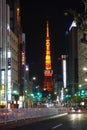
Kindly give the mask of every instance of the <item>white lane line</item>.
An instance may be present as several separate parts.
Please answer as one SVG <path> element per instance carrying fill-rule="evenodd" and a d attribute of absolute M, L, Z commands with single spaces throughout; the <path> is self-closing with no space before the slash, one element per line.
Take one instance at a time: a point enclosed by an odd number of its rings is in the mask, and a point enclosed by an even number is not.
<path fill-rule="evenodd" d="M 68 114 L 66 113 L 62 114 L 60 114 L 52 116 L 53 117 L 47 117 L 51 119 L 52 118 L 60 117 Z"/>
<path fill-rule="evenodd" d="M 64 124 L 60 124 L 51 128 L 54 129 L 61 126 L 62 125 Z"/>

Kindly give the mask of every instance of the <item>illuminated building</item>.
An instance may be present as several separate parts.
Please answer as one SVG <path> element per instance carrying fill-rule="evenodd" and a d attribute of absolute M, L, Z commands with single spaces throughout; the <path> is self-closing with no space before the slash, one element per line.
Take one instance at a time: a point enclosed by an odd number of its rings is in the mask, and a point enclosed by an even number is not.
<path fill-rule="evenodd" d="M 0 12 L 3 12 L 1 13 L 0 14 L 0 46 L 0 107 L 4 106 L 10 108 L 12 103 L 15 99 L 14 91 L 17 97 L 19 94 L 19 89 L 18 68 L 19 61 L 18 58 L 19 53 L 17 52 L 19 51 L 18 46 L 19 42 L 18 38 L 17 17 L 17 13 L 16 11 L 18 3 L 18 0 L 0 0 Z M 17 98 L 16 100 L 18 100 Z"/>
<path fill-rule="evenodd" d="M 65 89 L 67 86 L 67 79 L 66 66 L 66 55 L 61 55 L 62 61 L 63 74 L 63 85 Z"/>
<path fill-rule="evenodd" d="M 3 12 L 1 13 L 3 14 L 0 13 L 0 73 L 1 71 L 0 76 L 0 107 L 3 103 L 3 105 L 6 105 L 6 87 L 7 81 L 5 80 L 6 78 L 6 74 L 8 69 L 6 65 L 7 64 L 6 61 L 7 57 L 6 59 L 6 53 L 7 55 L 6 50 L 6 37 L 7 29 L 3 27 L 6 27 L 6 1 L 1 0 L 0 3 L 0 12 Z M 4 17 L 2 18 L 2 14 Z"/>
<path fill-rule="evenodd" d="M 53 82 L 52 78 L 53 72 L 51 62 L 51 56 L 50 52 L 51 54 L 50 49 L 50 42 L 49 31 L 49 27 L 48 22 L 47 20 L 46 34 L 46 51 L 45 60 L 45 64 L 44 77 L 44 89 L 49 91 L 50 93 L 53 89 Z"/>
<path fill-rule="evenodd" d="M 10 27 L 13 32 L 17 37 L 17 41 L 18 43 L 19 44 L 15 45 L 15 49 L 18 51 L 14 54 L 18 57 L 13 61 L 16 63 L 13 64 L 16 64 L 17 70 L 14 71 L 15 75 L 16 73 L 16 78 L 15 76 L 13 80 L 12 78 L 13 89 L 14 90 L 12 91 L 17 90 L 18 94 L 22 96 L 23 96 L 24 79 L 24 72 L 25 66 L 24 68 L 25 64 L 25 36 L 26 35 L 22 34 L 21 23 L 21 18 L 20 14 L 21 16 L 20 12 L 21 14 L 20 5 L 20 0 L 14 0 L 10 1 L 12 0 L 7 0 L 8 5 L 9 3 L 10 11 L 10 15 L 11 13 L 10 18 Z M 15 61 L 17 58 L 18 62 L 16 62 Z M 20 98 L 18 97 L 16 100 L 17 100 Z M 14 52 L 13 50 L 12 54 L 13 56 L 13 52 Z M 16 79 L 17 76 L 17 81 Z M 13 97 L 14 99 L 14 96 Z"/>
<path fill-rule="evenodd" d="M 8 79 L 9 77 L 8 82 L 8 93 L 10 88 L 11 90 L 11 92 L 10 97 L 11 95 L 10 99 L 11 103 L 14 99 L 15 101 L 14 93 L 15 91 L 18 96 L 19 94 L 18 79 L 18 39 L 16 35 L 10 30 L 9 35 L 10 40 L 7 42 L 9 43 L 8 50 Z"/>

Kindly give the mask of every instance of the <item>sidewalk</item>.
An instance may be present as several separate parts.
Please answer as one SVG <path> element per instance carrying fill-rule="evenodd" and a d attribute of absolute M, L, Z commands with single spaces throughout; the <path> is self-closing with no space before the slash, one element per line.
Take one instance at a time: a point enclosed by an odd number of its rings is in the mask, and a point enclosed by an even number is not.
<path fill-rule="evenodd" d="M 7 130 L 11 128 L 14 128 L 20 126 L 29 124 L 35 122 L 49 119 L 50 118 L 55 118 L 59 116 L 63 116 L 67 114 L 68 113 L 63 113 L 65 114 L 52 115 L 54 116 L 50 115 L 52 116 L 40 117 L 28 119 L 22 120 L 24 119 L 20 120 L 19 120 L 15 122 L 14 121 L 10 122 L 9 122 L 5 124 L 4 123 L 0 124 L 0 130 Z"/>

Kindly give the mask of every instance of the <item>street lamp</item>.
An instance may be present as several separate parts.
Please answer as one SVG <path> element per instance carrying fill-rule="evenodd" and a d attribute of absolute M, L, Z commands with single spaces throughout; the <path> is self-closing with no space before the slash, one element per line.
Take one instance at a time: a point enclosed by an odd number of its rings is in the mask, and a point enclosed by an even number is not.
<path fill-rule="evenodd" d="M 26 64 L 26 69 L 24 70 L 29 71 L 29 68 Z"/>
<path fill-rule="evenodd" d="M 39 93 L 39 87 L 41 86 L 37 85 L 36 87 L 38 90 Z"/>
<path fill-rule="evenodd" d="M 35 75 L 32 79 L 34 82 L 36 79 Z"/>
<path fill-rule="evenodd" d="M 29 66 L 27 65 L 25 66 L 25 70 L 24 83 L 24 105 L 23 103 L 24 107 L 27 107 L 27 97 L 28 87 L 29 75 Z"/>

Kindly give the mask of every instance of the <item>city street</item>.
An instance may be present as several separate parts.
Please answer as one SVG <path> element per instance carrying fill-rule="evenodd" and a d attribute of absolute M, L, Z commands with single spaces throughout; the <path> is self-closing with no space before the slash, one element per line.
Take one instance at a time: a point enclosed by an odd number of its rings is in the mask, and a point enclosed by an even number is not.
<path fill-rule="evenodd" d="M 81 114 L 83 113 L 79 114 L 75 113 L 76 114 L 70 114 L 62 116 L 57 117 L 57 115 L 55 118 L 51 118 L 46 120 L 36 122 L 28 124 L 29 125 L 24 125 L 24 126 L 22 125 L 21 127 L 17 127 L 9 129 L 10 130 L 16 130 L 14 129 L 19 130 L 87 130 L 87 114 L 85 113 Z"/>

